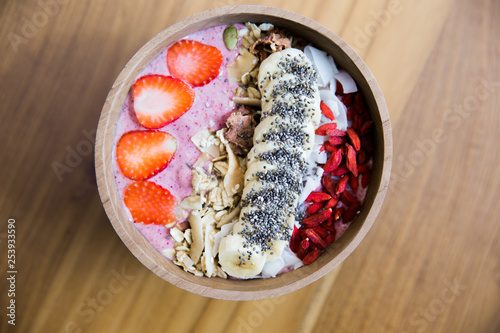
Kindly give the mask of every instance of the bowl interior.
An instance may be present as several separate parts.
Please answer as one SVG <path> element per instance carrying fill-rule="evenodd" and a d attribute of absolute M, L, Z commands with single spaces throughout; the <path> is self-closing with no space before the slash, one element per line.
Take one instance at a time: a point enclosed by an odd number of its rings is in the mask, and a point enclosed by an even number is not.
<path fill-rule="evenodd" d="M 315 281 L 330 271 L 340 263 L 352 252 L 369 230 L 379 212 L 388 186 L 392 157 L 392 138 L 389 118 L 386 105 L 381 91 L 372 74 L 358 55 L 339 37 L 318 23 L 298 14 L 276 8 L 261 6 L 231 6 L 200 13 L 173 25 L 160 33 L 139 50 L 120 73 L 111 90 L 104 105 L 99 123 L 96 144 L 96 170 L 99 192 L 107 214 L 115 230 L 132 253 L 146 266 L 160 277 L 181 288 L 202 295 L 217 298 L 236 300 L 246 300 L 272 297 L 291 292 Z M 119 115 L 128 92 L 138 74 L 161 52 L 169 45 L 178 39 L 202 29 L 218 25 L 247 21 L 258 23 L 270 23 L 287 29 L 295 35 L 304 38 L 333 56 L 337 64 L 351 74 L 363 94 L 375 125 L 376 147 L 371 180 L 362 212 L 339 240 L 334 243 L 312 264 L 270 279 L 258 279 L 242 281 L 217 278 L 197 277 L 184 271 L 153 248 L 129 220 L 120 200 L 113 173 L 112 158 L 113 140 Z"/>

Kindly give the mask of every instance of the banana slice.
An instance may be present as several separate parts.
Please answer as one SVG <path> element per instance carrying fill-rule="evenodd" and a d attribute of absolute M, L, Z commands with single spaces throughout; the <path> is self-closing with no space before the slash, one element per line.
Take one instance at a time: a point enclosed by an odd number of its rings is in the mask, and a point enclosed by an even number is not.
<path fill-rule="evenodd" d="M 286 183 L 280 184 L 266 182 L 264 183 L 255 178 L 247 184 L 244 189 L 241 202 L 242 209 L 241 214 L 247 213 L 250 208 L 258 209 L 262 210 L 283 211 L 287 213 L 296 207 L 299 194 L 288 186 Z"/>
<path fill-rule="evenodd" d="M 303 169 L 308 155 L 305 150 L 301 148 L 281 147 L 277 147 L 270 143 L 263 143 L 261 142 L 251 149 L 247 156 L 247 164 L 249 168 L 253 162 L 265 161 L 271 165 L 275 165 L 279 167 L 284 167 L 288 163 L 289 166 L 304 171 Z"/>
<path fill-rule="evenodd" d="M 248 164 L 247 169 L 245 173 L 245 183 L 257 178 L 258 173 L 265 171 L 269 171 L 276 170 L 280 167 L 277 165 L 273 165 L 265 161 L 254 160 L 251 164 Z"/>
<path fill-rule="evenodd" d="M 291 93 L 285 93 L 277 96 L 269 100 L 262 100 L 262 115 L 265 117 L 271 115 L 278 115 L 284 118 L 293 118 L 300 122 L 312 121 L 315 128 L 319 123 L 321 118 L 320 101 L 321 101 L 319 91 L 316 91 L 311 98 L 305 95 L 295 95 Z"/>
<path fill-rule="evenodd" d="M 266 262 L 274 261 L 275 260 L 281 256 L 284 250 L 284 249 L 288 243 L 288 241 L 280 240 L 276 240 L 272 242 L 271 248 L 267 252 Z"/>
<path fill-rule="evenodd" d="M 254 277 L 261 272 L 263 267 L 266 262 L 267 252 L 262 252 L 259 245 L 255 245 L 250 249 L 243 246 L 248 242 L 243 236 L 234 233 L 225 237 L 220 241 L 219 248 L 219 263 L 224 271 L 231 276 L 246 279 Z M 257 248 L 254 252 L 253 247 Z"/>
<path fill-rule="evenodd" d="M 259 71 L 258 80 L 259 88 L 264 91 L 267 87 L 267 84 L 274 79 L 286 73 L 301 71 L 307 72 L 307 70 L 312 71 L 313 67 L 311 62 L 307 58 L 303 52 L 297 49 L 290 48 L 279 52 L 274 53 L 269 56 L 261 63 Z M 289 65 L 293 63 L 293 68 Z"/>
<path fill-rule="evenodd" d="M 309 122 L 303 123 L 294 121 L 291 119 L 284 119 L 273 114 L 262 119 L 255 129 L 254 134 L 254 145 L 256 145 L 260 142 L 272 142 L 276 146 L 289 146 L 297 148 L 298 147 L 306 151 L 306 158 L 309 156 L 314 144 L 314 126 Z"/>

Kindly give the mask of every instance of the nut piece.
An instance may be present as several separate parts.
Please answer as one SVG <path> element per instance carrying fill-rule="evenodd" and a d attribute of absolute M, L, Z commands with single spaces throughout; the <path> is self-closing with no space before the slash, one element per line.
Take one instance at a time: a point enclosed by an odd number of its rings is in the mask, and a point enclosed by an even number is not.
<path fill-rule="evenodd" d="M 225 45 L 228 50 L 233 50 L 236 46 L 238 42 L 238 32 L 236 28 L 232 25 L 228 25 L 225 29 L 223 33 L 223 40 Z"/>

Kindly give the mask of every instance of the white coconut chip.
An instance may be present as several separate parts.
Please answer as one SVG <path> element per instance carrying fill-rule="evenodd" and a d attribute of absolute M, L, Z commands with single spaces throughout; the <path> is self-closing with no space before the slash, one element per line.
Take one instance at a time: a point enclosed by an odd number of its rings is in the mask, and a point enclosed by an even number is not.
<path fill-rule="evenodd" d="M 352 78 L 346 71 L 342 70 L 340 70 L 334 77 L 342 86 L 344 94 L 356 92 L 358 91 L 355 81 Z M 332 81 L 332 82 L 329 83 L 331 84 L 330 88 L 335 91 L 336 89 L 336 83 Z"/>
<path fill-rule="evenodd" d="M 318 72 L 318 85 L 323 87 L 328 84 L 335 74 L 336 66 L 332 68 L 332 62 L 328 58 L 328 54 L 323 51 L 311 46 L 305 46 L 304 52 L 308 59 L 313 63 L 316 68 Z"/>
<path fill-rule="evenodd" d="M 278 258 L 272 261 L 268 262 L 265 263 L 262 270 L 262 277 L 276 277 L 277 274 L 285 267 L 285 263 L 283 259 L 279 256 Z"/>
<path fill-rule="evenodd" d="M 344 131 L 347 129 L 347 118 L 345 105 L 337 98 L 335 96 L 334 99 L 330 99 L 323 102 L 332 110 L 336 120 L 332 121 L 337 124 L 337 129 Z"/>
<path fill-rule="evenodd" d="M 332 56 L 328 56 L 328 58 L 327 59 L 329 64 L 332 68 L 334 72 L 334 74 L 337 74 L 339 71 L 336 65 Z"/>
<path fill-rule="evenodd" d="M 226 224 L 222 226 L 220 231 L 214 235 L 214 239 L 213 254 L 214 258 L 217 254 L 219 249 L 219 245 L 222 238 L 228 235 L 232 230 L 234 225 L 238 220 L 236 218 L 233 222 Z"/>
<path fill-rule="evenodd" d="M 289 247 L 286 247 L 283 252 L 281 257 L 284 261 L 285 262 L 285 266 L 293 266 L 295 270 L 296 269 L 302 266 L 303 266 L 303 262 L 293 253 Z"/>
<path fill-rule="evenodd" d="M 322 168 L 318 167 L 316 168 L 316 172 L 315 174 L 307 175 L 306 177 L 306 181 L 304 185 L 303 189 L 298 199 L 298 203 L 300 203 L 304 202 L 307 197 L 308 197 L 310 193 L 317 189 L 321 184 L 321 178 L 324 170 Z M 313 161 L 314 165 L 316 165 L 315 161 L 314 163 Z"/>

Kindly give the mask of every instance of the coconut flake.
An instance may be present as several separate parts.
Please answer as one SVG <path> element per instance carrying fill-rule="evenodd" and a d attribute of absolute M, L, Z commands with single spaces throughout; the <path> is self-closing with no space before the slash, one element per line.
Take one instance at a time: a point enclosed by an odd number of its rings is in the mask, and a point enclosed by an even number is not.
<path fill-rule="evenodd" d="M 305 46 L 304 52 L 308 59 L 313 63 L 317 70 L 319 75 L 318 81 L 318 85 L 323 87 L 327 85 L 334 76 L 336 67 L 332 67 L 331 63 L 328 58 L 328 54 L 325 52 L 311 46 Z"/>
<path fill-rule="evenodd" d="M 246 28 L 241 28 L 243 29 L 239 29 L 238 32 L 238 37 L 242 37 L 246 35 L 247 35 L 247 34 L 249 30 Z"/>
<path fill-rule="evenodd" d="M 300 195 L 299 194 L 298 202 L 300 203 L 304 202 L 307 197 L 308 197 L 310 193 L 317 189 L 321 184 L 321 177 L 323 173 L 323 169 L 319 167 L 317 167 L 316 173 L 311 175 L 306 176 L 306 181 L 304 185 L 303 189 Z M 315 164 L 317 163 L 312 162 Z"/>
<path fill-rule="evenodd" d="M 347 129 L 347 121 L 346 110 L 347 112 L 345 105 L 339 100 L 335 96 L 335 99 L 327 100 L 323 102 L 332 110 L 332 111 L 334 115 L 335 119 L 333 122 L 337 124 L 337 129 L 344 131 Z"/>
<path fill-rule="evenodd" d="M 325 164 L 327 162 L 328 158 L 328 156 L 326 150 L 322 150 L 324 151 L 319 151 L 319 153 L 315 154 L 315 157 L 316 163 L 321 164 Z"/>
<path fill-rule="evenodd" d="M 222 238 L 223 238 L 229 234 L 233 228 L 234 224 L 238 221 L 234 220 L 233 222 L 226 224 L 221 227 L 221 230 L 214 235 L 214 239 L 213 254 L 214 258 L 217 254 L 219 249 L 219 245 Z"/>
<path fill-rule="evenodd" d="M 336 65 L 332 56 L 328 56 L 328 60 L 327 58 L 329 64 L 332 68 L 334 72 L 334 74 L 337 74 L 339 71 Z"/>
<path fill-rule="evenodd" d="M 262 270 L 262 276 L 265 277 L 276 277 L 277 274 L 285 267 L 285 263 L 283 259 L 279 256 L 278 258 L 272 261 L 268 262 L 266 262 Z"/>
<path fill-rule="evenodd" d="M 346 71 L 342 70 L 340 70 L 334 77 L 342 86 L 344 94 L 356 92 L 358 91 L 355 81 L 352 78 Z M 332 80 L 330 83 L 330 89 L 335 90 L 336 88 L 336 83 Z"/>
<path fill-rule="evenodd" d="M 302 266 L 303 264 L 302 260 L 301 260 L 293 253 L 289 247 L 286 247 L 283 252 L 281 258 L 282 258 L 284 262 L 286 267 L 293 266 L 294 268 L 295 269 Z"/>

